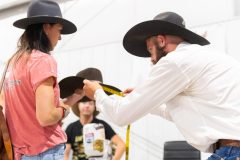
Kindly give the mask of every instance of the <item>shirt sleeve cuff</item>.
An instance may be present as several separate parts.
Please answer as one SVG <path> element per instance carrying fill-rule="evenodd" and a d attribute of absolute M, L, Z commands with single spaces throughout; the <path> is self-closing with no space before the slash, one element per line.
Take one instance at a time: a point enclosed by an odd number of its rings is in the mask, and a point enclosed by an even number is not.
<path fill-rule="evenodd" d="M 103 101 L 106 97 L 107 96 L 103 90 L 104 89 L 97 89 L 94 94 L 94 98 L 96 102 L 96 110 L 101 112 L 103 107 Z"/>

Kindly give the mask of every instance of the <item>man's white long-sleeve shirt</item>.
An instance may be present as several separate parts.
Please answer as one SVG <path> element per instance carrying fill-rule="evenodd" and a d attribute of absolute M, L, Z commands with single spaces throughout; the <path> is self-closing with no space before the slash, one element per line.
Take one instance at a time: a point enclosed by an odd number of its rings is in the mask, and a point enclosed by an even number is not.
<path fill-rule="evenodd" d="M 95 92 L 95 97 L 97 109 L 115 123 L 119 125 L 126 125 L 133 122 L 149 113 L 154 113 L 174 122 L 179 130 L 190 144 L 202 151 L 212 151 L 211 144 L 215 143 L 218 139 L 229 139 L 240 140 L 240 63 L 227 55 L 221 54 L 206 47 L 193 44 L 181 43 L 175 51 L 171 52 L 164 57 L 153 67 L 147 80 L 141 85 L 137 87 L 129 94 L 125 97 L 112 96 L 108 96 L 100 89 Z M 166 103 L 166 107 L 161 105 Z"/>

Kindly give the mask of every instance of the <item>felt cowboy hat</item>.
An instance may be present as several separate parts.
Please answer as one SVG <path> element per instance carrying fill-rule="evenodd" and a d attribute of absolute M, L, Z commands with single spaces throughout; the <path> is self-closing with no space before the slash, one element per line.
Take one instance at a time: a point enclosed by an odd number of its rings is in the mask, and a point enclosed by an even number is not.
<path fill-rule="evenodd" d="M 182 38 L 186 41 L 192 44 L 206 45 L 211 43 L 209 41 L 195 33 L 187 29 L 186 28 L 184 19 L 179 15 L 173 12 L 164 12 L 159 14 L 151 20 L 140 23 L 132 27 L 125 35 L 123 41 L 123 45 L 126 50 L 131 54 L 141 57 L 150 57 L 150 55 L 147 50 L 146 43 L 146 39 L 152 36 L 161 35 L 173 35 L 178 36 Z"/>
<path fill-rule="evenodd" d="M 59 6 L 56 2 L 48 0 L 33 0 L 30 4 L 28 8 L 27 14 L 27 18 L 25 18 L 18 20 L 13 23 L 14 26 L 22 29 L 26 29 L 29 25 L 41 23 L 59 23 L 63 25 L 63 28 L 61 32 L 63 34 L 70 34 L 76 32 L 77 30 L 76 26 L 71 22 L 63 18 L 62 19 L 62 14 Z"/>
<path fill-rule="evenodd" d="M 101 71 L 96 68 L 87 68 L 77 73 L 76 76 L 73 76 L 67 77 L 63 79 L 59 82 L 60 92 L 60 96 L 61 98 L 65 98 L 71 95 L 75 92 L 75 90 L 79 88 L 83 88 L 84 85 L 83 82 L 84 79 L 93 80 L 101 82 L 100 84 L 103 88 L 105 92 L 105 93 L 109 95 L 114 94 L 114 92 L 119 93 L 121 92 L 121 90 L 113 86 L 101 83 L 103 82 Z M 79 110 L 77 106 L 77 104 L 76 104 L 72 106 L 72 111 L 73 111 L 75 115 L 79 116 Z M 92 101 L 92 100 L 85 96 L 78 102 L 81 102 Z M 96 110 L 94 113 L 95 117 L 96 116 L 98 112 Z"/>
<path fill-rule="evenodd" d="M 102 76 L 101 71 L 95 68 L 87 68 L 77 73 L 76 76 L 70 76 L 63 79 L 59 82 L 60 92 L 60 96 L 61 98 L 65 98 L 71 95 L 75 92 L 75 90 L 79 88 L 83 88 L 84 85 L 83 82 L 84 79 L 93 80 L 97 81 L 102 82 L 103 80 Z"/>

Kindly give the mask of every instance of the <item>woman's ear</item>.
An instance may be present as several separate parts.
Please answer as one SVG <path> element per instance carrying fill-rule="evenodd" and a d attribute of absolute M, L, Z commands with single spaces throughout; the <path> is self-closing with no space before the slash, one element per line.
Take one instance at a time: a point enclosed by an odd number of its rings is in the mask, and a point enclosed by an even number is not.
<path fill-rule="evenodd" d="M 48 35 L 50 28 L 50 24 L 43 24 L 43 30 L 46 35 Z"/>

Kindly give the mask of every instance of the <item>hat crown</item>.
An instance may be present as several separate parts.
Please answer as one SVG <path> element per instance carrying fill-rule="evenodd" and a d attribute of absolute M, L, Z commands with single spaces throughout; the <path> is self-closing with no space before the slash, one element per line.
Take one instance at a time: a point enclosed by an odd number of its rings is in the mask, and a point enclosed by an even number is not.
<path fill-rule="evenodd" d="M 165 12 L 161 13 L 154 17 L 153 20 L 158 20 L 165 21 L 171 23 L 172 23 L 181 27 L 185 28 L 185 22 L 183 18 L 179 15 L 173 12 Z"/>
<path fill-rule="evenodd" d="M 76 76 L 80 77 L 85 79 L 98 81 L 103 82 L 103 80 L 102 76 L 101 71 L 96 68 L 87 68 L 83 70 L 78 73 L 77 74 Z"/>
<path fill-rule="evenodd" d="M 211 43 L 208 40 L 186 28 L 185 22 L 183 18 L 179 15 L 173 12 L 163 12 L 154 17 L 153 20 L 150 20 L 142 22 L 132 27 L 125 35 L 123 41 L 123 45 L 126 50 L 130 53 L 136 56 L 143 57 L 150 57 L 149 51 L 147 50 L 146 41 L 147 38 L 158 35 L 171 35 L 180 37 L 185 41 L 192 44 L 206 45 Z"/>
<path fill-rule="evenodd" d="M 35 17 L 42 16 L 57 17 L 61 17 L 62 19 L 62 15 L 59 5 L 55 2 L 47 0 L 35 0 L 31 2 L 28 8 L 27 17 Z"/>

